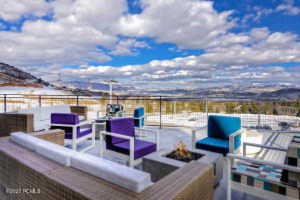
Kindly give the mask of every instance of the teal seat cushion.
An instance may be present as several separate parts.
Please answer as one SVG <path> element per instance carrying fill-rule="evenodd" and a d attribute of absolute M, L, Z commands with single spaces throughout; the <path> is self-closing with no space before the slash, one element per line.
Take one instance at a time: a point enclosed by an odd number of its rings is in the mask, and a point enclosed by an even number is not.
<path fill-rule="evenodd" d="M 229 139 L 229 136 L 233 133 L 240 129 L 241 129 L 241 120 L 239 117 L 221 116 L 214 115 L 210 115 L 208 119 L 208 137 L 218 138 L 223 139 Z"/>
<path fill-rule="evenodd" d="M 223 140 L 223 139 L 207 137 L 207 138 L 202 139 L 197 141 L 196 144 L 196 148 L 206 150 L 215 152 L 219 153 L 223 153 L 221 154 L 226 155 L 229 151 L 229 140 Z"/>
<path fill-rule="evenodd" d="M 229 154 L 229 140 L 220 139 L 218 138 L 206 137 L 206 138 L 199 140 L 196 143 L 196 148 L 211 151 L 221 153 L 225 156 L 228 152 Z M 241 141 L 240 140 L 240 134 L 238 138 L 238 136 L 235 136 L 234 146 L 234 150 L 238 149 L 240 145 Z"/>

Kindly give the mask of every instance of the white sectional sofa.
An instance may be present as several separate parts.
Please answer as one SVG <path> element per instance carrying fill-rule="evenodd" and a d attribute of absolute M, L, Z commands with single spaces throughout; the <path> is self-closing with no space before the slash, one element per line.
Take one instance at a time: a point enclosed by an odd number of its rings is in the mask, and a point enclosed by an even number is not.
<path fill-rule="evenodd" d="M 17 113 L 22 114 L 33 114 L 33 127 L 34 131 L 38 131 L 42 130 L 49 129 L 50 125 L 51 115 L 51 113 L 71 113 L 71 110 L 70 105 L 67 105 L 63 104 L 61 105 L 57 105 L 45 107 L 38 107 L 34 108 L 24 109 L 17 111 Z M 84 116 L 80 116 L 80 120 L 84 120 L 85 118 Z"/>
<path fill-rule="evenodd" d="M 51 160 L 66 166 L 75 168 L 107 181 L 125 188 L 131 191 L 139 193 L 143 191 L 152 185 L 151 178 L 150 174 L 145 172 L 122 165 L 105 159 L 88 154 L 84 153 L 79 153 L 70 149 L 49 142 L 32 136 L 21 132 L 16 132 L 11 134 L 10 140 L 32 151 L 34 151 L 38 154 Z"/>
<path fill-rule="evenodd" d="M 51 113 L 71 113 L 78 114 L 80 121 L 87 120 L 87 106 L 59 105 L 53 105 L 55 106 L 39 107 L 19 110 L 14 112 L 0 113 L 0 137 L 9 136 L 11 132 L 15 132 L 22 131 L 20 132 L 30 133 L 36 131 L 46 130 L 50 127 L 50 123 Z"/>

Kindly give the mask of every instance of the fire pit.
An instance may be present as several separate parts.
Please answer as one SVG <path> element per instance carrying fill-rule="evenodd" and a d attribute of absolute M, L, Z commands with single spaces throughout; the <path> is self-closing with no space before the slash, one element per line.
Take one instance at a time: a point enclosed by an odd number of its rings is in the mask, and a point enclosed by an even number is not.
<path fill-rule="evenodd" d="M 189 162 L 198 162 L 206 164 L 212 164 L 214 167 L 215 185 L 220 181 L 222 177 L 223 167 L 223 158 L 222 154 L 195 149 L 188 149 L 183 142 L 179 142 L 173 149 L 162 149 L 159 151 L 148 155 L 143 158 L 142 170 L 151 174 L 151 179 L 154 183 L 160 180 L 177 169 L 182 167 Z"/>
<path fill-rule="evenodd" d="M 181 141 L 176 145 L 176 146 L 174 151 L 171 152 L 166 155 L 167 158 L 169 158 L 184 162 L 188 163 L 189 162 L 200 159 L 200 158 L 205 155 L 194 152 L 188 150 L 185 144 Z"/>

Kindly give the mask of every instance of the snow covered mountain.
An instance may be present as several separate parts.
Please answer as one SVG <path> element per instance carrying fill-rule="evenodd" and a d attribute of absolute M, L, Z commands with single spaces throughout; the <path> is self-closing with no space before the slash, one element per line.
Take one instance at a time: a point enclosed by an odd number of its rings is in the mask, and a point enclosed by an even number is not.
<path fill-rule="evenodd" d="M 24 85 L 26 87 L 27 83 L 29 85 L 27 86 L 39 87 L 47 86 L 51 85 L 47 82 L 30 74 L 30 73 L 23 71 L 15 67 L 4 63 L 0 63 L 0 84 L 5 84 L 4 86 Z"/>

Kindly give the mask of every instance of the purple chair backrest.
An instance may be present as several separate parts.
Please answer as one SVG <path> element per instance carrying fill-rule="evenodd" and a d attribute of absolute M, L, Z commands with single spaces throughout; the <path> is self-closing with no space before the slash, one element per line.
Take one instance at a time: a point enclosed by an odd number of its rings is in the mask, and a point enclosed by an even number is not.
<path fill-rule="evenodd" d="M 109 132 L 116 133 L 129 136 L 135 136 L 134 123 L 134 119 L 132 118 L 115 118 L 117 119 L 112 119 L 107 121 L 106 127 L 106 131 Z M 108 136 L 106 140 L 107 143 L 110 144 L 114 144 L 126 141 L 128 141 L 128 140 L 120 138 Z"/>
<path fill-rule="evenodd" d="M 51 123 L 60 124 L 67 124 L 74 125 L 79 123 L 80 122 L 79 120 L 79 116 L 78 114 L 70 113 L 52 113 L 51 116 Z"/>

